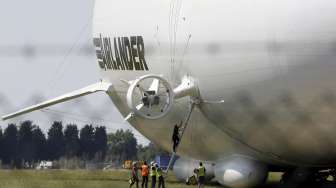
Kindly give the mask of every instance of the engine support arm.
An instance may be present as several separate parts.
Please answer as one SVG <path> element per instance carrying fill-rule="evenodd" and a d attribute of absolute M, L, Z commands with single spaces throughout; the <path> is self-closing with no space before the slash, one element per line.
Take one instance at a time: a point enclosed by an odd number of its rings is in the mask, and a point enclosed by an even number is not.
<path fill-rule="evenodd" d="M 102 91 L 106 92 L 109 91 L 112 85 L 113 84 L 109 83 L 101 81 L 101 82 L 96 83 L 83 88 L 60 96 L 44 102 L 28 107 L 13 113 L 2 116 L 2 119 L 5 120 L 13 118 L 27 113 L 41 109 L 50 106 L 60 103 L 77 98 L 87 95 L 97 92 Z"/>

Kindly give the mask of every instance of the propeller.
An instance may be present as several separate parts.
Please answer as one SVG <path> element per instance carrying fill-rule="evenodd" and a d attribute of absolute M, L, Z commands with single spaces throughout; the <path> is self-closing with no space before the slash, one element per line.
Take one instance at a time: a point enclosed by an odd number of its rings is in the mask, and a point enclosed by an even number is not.
<path fill-rule="evenodd" d="M 127 105 L 131 108 L 132 112 L 125 118 L 127 120 L 135 115 L 135 114 L 143 118 L 153 119 L 157 119 L 161 118 L 166 115 L 169 111 L 172 105 L 174 97 L 174 93 L 169 83 L 162 76 L 152 75 L 146 75 L 139 78 L 131 82 L 127 82 L 131 84 L 127 92 Z"/>
<path fill-rule="evenodd" d="M 164 117 L 168 113 L 171 108 L 173 104 L 173 100 L 189 96 L 196 103 L 220 104 L 224 103 L 224 100 L 212 101 L 204 100 L 200 98 L 200 94 L 194 78 L 190 76 L 186 76 L 182 77 L 181 82 L 177 87 L 173 89 L 167 80 L 160 75 L 148 74 L 150 75 L 145 75 L 137 79 L 131 81 L 121 80 L 123 82 L 129 85 L 129 88 L 127 92 L 127 103 L 132 112 L 126 116 L 125 120 L 129 119 L 135 115 L 137 115 L 143 118 L 152 119 L 158 119 Z"/>

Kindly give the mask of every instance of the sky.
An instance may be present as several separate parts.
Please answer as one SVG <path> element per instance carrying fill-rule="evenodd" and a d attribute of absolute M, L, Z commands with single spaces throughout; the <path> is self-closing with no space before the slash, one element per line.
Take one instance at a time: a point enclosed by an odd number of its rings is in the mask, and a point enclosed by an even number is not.
<path fill-rule="evenodd" d="M 94 0 L 59 0 L 55 1 L 37 0 L 24 1 L 20 0 L 2 0 L 0 4 L 0 100 L 0 112 L 1 116 L 27 106 L 83 87 L 98 81 L 100 77 L 92 45 L 92 23 Z M 148 144 L 149 141 L 123 120 L 120 114 L 105 93 L 98 93 L 68 102 L 50 107 L 46 110 L 34 112 L 9 121 L 0 121 L 0 125 L 4 130 L 8 123 L 19 123 L 24 120 L 31 120 L 46 131 L 54 120 L 62 120 L 63 124 L 74 123 L 81 127 L 87 124 L 102 125 L 106 126 L 108 132 L 113 132 L 119 129 L 131 129 L 141 144 Z"/>

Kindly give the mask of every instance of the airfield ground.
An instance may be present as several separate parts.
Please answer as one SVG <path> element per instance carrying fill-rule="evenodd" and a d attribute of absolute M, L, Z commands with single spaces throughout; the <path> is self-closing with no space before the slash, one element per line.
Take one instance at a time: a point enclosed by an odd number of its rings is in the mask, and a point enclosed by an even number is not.
<path fill-rule="evenodd" d="M 0 188 L 129 188 L 128 180 L 129 172 L 124 170 L 95 171 L 77 170 L 39 170 L 41 171 L 33 170 L 0 170 Z M 167 184 L 166 188 L 191 188 L 197 186 L 188 186 L 182 183 L 178 182 L 171 172 L 168 177 Z M 271 183 L 279 180 L 280 174 L 276 173 L 272 173 L 269 177 L 268 185 L 265 187 L 273 187 Z M 220 186 L 216 184 L 206 186 L 206 188 L 215 188 Z"/>

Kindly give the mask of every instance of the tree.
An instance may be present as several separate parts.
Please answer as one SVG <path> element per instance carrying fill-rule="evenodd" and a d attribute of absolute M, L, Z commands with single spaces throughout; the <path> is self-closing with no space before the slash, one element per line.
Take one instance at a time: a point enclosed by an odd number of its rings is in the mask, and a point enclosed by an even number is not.
<path fill-rule="evenodd" d="M 95 128 L 94 139 L 94 143 L 96 151 L 95 152 L 98 157 L 98 160 L 103 160 L 105 158 L 107 147 L 107 137 L 106 128 L 104 126 L 100 126 Z"/>
<path fill-rule="evenodd" d="M 52 125 L 50 129 L 48 130 L 47 149 L 48 147 L 48 158 L 52 160 L 54 160 L 58 159 L 62 156 L 64 155 L 64 142 L 63 127 L 62 122 L 55 121 Z"/>
<path fill-rule="evenodd" d="M 14 164 L 14 163 L 17 158 L 18 148 L 17 135 L 18 133 L 17 128 L 15 124 L 9 124 L 5 130 L 4 132 L 3 139 L 3 162 L 4 164 L 8 164 L 12 163 L 13 166 Z"/>
<path fill-rule="evenodd" d="M 133 133 L 129 130 L 124 131 L 120 129 L 115 132 L 117 133 L 112 133 L 108 135 L 108 153 L 110 160 L 120 163 L 125 160 L 132 160 L 137 158 L 137 141 Z"/>
<path fill-rule="evenodd" d="M 32 140 L 34 148 L 35 148 L 34 161 L 38 161 L 43 160 L 47 158 L 46 153 L 46 139 L 45 135 L 42 131 L 37 125 L 36 127 L 34 127 L 32 134 Z"/>
<path fill-rule="evenodd" d="M 80 147 L 79 138 L 78 136 L 79 132 L 77 128 L 77 125 L 73 124 L 68 124 L 70 125 L 67 125 L 64 131 L 65 147 L 65 154 L 67 158 L 69 158 L 74 157 L 78 155 L 80 151 Z"/>
<path fill-rule="evenodd" d="M 156 155 L 160 155 L 164 154 L 168 155 L 169 153 L 163 150 L 154 144 L 155 143 L 150 142 L 149 145 L 145 146 L 141 145 L 136 146 L 138 147 L 138 152 L 137 156 L 139 160 L 152 161 L 154 160 Z"/>
<path fill-rule="evenodd" d="M 20 128 L 18 134 L 18 145 L 19 151 L 18 156 L 20 161 L 24 162 L 28 162 L 30 165 L 33 161 L 33 159 L 35 152 L 35 148 L 33 145 L 32 137 L 32 133 L 34 126 L 32 125 L 32 121 L 25 121 L 21 123 Z"/>
<path fill-rule="evenodd" d="M 94 142 L 94 129 L 92 125 L 85 125 L 80 131 L 80 139 L 81 153 L 83 158 L 86 159 L 92 159 L 95 153 Z"/>

